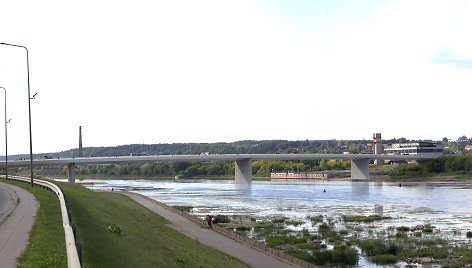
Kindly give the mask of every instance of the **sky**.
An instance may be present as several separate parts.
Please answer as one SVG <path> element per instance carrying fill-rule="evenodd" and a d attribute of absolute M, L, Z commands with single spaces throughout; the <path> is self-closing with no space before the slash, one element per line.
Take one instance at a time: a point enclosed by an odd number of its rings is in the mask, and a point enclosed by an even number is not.
<path fill-rule="evenodd" d="M 241 140 L 284 139 L 288 140 L 351 139 L 372 139 L 373 132 L 380 132 L 385 139 L 404 137 L 411 139 L 456 139 L 461 135 L 471 136 L 470 111 L 472 90 L 472 1 L 401 0 L 355 1 L 325 0 L 151 1 L 140 0 L 130 1 L 87 0 L 79 1 L 0 1 L 0 42 L 27 46 L 29 53 L 31 95 L 38 93 L 35 99 L 31 100 L 33 153 L 56 152 L 78 147 L 78 129 L 82 126 L 84 147 L 187 142 L 229 142 Z M 29 153 L 28 108 L 26 54 L 24 49 L 0 45 L 0 87 L 6 87 L 8 128 L 8 154 Z M 0 91 L 0 118 L 4 118 L 4 94 Z M 0 130 L 0 140 L 4 140 L 4 133 Z M 0 141 L 0 154 L 5 150 Z"/>

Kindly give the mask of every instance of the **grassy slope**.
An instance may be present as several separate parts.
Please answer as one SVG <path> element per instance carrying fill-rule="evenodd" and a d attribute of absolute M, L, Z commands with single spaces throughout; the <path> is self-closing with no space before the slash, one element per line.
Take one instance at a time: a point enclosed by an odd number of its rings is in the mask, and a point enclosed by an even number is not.
<path fill-rule="evenodd" d="M 97 193 L 78 185 L 63 183 L 58 183 L 66 195 L 72 214 L 72 220 L 77 226 L 78 242 L 83 242 L 83 261 L 84 267 L 246 267 L 246 265 L 233 257 L 223 253 L 189 238 L 166 226 L 168 222 L 158 215 L 152 212 L 125 196 L 111 193 Z M 108 230 L 109 225 L 115 225 L 120 228 L 124 235 L 120 236 L 113 233 Z"/>
<path fill-rule="evenodd" d="M 56 195 L 51 192 L 40 187 L 35 187 L 31 188 L 29 184 L 20 182 L 14 182 L 9 180 L 1 179 L 0 181 L 20 186 L 33 193 L 35 197 L 40 203 L 35 225 L 34 225 L 30 236 L 29 243 L 25 251 L 19 259 L 19 267 L 67 267 L 67 257 L 65 246 L 65 237 L 62 223 L 62 219 L 59 201 Z"/>

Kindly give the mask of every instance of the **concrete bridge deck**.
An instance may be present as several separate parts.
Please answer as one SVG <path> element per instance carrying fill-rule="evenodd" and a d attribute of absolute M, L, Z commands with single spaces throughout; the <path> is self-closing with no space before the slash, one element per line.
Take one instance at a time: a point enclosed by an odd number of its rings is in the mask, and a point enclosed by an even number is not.
<path fill-rule="evenodd" d="M 69 182 L 75 182 L 75 165 L 102 164 L 148 163 L 157 162 L 186 162 L 209 161 L 235 161 L 235 179 L 237 183 L 251 183 L 252 179 L 252 171 L 251 164 L 253 160 L 315 160 L 328 159 L 351 160 L 351 177 L 354 179 L 369 179 L 369 161 L 374 159 L 381 160 L 429 160 L 434 159 L 440 155 L 392 155 L 370 154 L 210 154 L 206 155 L 163 155 L 141 156 L 92 157 L 68 158 L 42 159 L 33 159 L 33 166 L 69 166 Z M 15 160 L 7 162 L 9 167 L 30 167 L 30 160 Z M 0 163 L 0 168 L 5 168 L 5 160 Z"/>

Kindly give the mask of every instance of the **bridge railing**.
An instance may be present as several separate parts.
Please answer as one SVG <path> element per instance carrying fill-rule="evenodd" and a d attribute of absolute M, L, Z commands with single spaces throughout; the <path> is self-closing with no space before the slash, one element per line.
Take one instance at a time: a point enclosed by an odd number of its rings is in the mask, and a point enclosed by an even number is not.
<path fill-rule="evenodd" d="M 65 234 L 66 247 L 68 267 L 71 268 L 81 268 L 81 262 L 79 256 L 81 253 L 81 245 L 76 242 L 75 231 L 75 227 L 71 221 L 69 208 L 67 204 L 66 199 L 61 189 L 56 185 L 50 182 L 42 180 L 35 179 L 33 184 L 46 188 L 50 190 L 56 194 L 60 202 L 63 226 Z M 29 178 L 9 175 L 8 179 L 30 183 L 31 179 Z M 0 177 L 5 178 L 5 175 L 0 175 Z"/>

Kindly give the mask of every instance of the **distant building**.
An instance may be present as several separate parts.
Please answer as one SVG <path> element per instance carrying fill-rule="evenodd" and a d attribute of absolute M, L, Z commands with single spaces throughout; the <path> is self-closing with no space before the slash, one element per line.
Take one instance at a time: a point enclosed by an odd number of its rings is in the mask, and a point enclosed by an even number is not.
<path fill-rule="evenodd" d="M 373 134 L 374 154 L 381 154 L 382 152 L 383 146 L 381 137 L 381 133 L 375 133 Z"/>
<path fill-rule="evenodd" d="M 472 151 L 472 145 L 468 144 L 470 145 L 466 145 L 465 148 L 466 151 Z"/>
<path fill-rule="evenodd" d="M 444 150 L 444 145 L 439 142 L 427 141 L 421 141 L 417 142 L 405 143 L 400 143 L 388 145 L 384 147 L 385 154 L 390 155 L 410 155 L 427 154 L 442 155 Z"/>
<path fill-rule="evenodd" d="M 459 146 L 464 146 L 470 144 L 470 143 L 469 139 L 459 139 L 454 143 Z"/>

